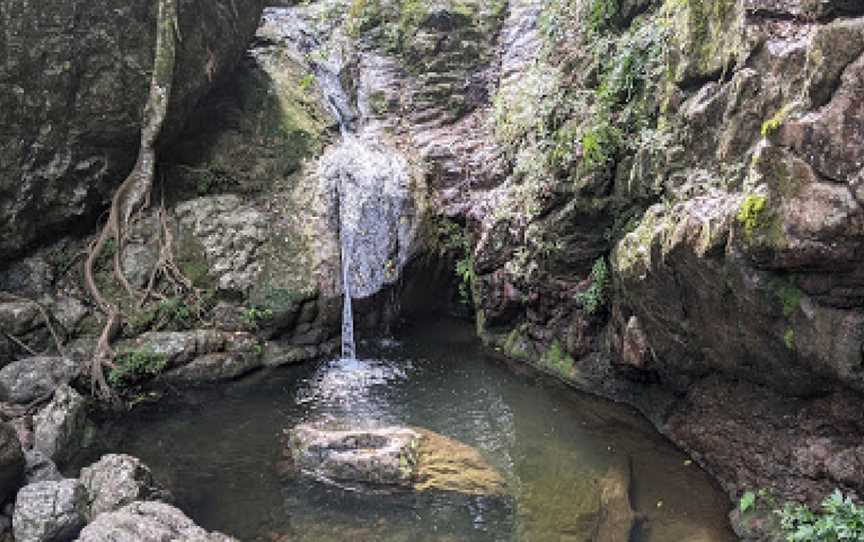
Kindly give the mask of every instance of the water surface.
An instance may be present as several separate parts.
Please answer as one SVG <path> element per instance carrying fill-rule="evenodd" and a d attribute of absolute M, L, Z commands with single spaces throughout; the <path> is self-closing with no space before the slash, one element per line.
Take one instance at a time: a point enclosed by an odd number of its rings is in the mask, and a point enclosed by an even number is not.
<path fill-rule="evenodd" d="M 142 458 L 174 493 L 178 505 L 205 528 L 222 531 L 248 541 L 498 541 L 581 541 L 578 511 L 596 496 L 597 479 L 611 468 L 631 468 L 633 508 L 642 516 L 636 542 L 725 542 L 735 540 L 726 523 L 729 502 L 707 475 L 629 409 L 575 392 L 545 377 L 515 373 L 485 353 L 466 323 L 448 320 L 420 324 L 401 338 L 360 342 L 357 360 L 331 360 L 262 373 L 216 389 L 186 390 L 140 408 L 105 430 L 110 444 L 97 452 L 124 452 Z M 359 423 L 404 424 L 424 427 L 475 446 L 506 476 L 516 498 L 511 507 L 485 498 L 450 499 L 445 496 L 422 498 L 360 496 L 298 478 L 285 471 L 282 452 L 283 429 L 324 416 L 346 417 Z"/>

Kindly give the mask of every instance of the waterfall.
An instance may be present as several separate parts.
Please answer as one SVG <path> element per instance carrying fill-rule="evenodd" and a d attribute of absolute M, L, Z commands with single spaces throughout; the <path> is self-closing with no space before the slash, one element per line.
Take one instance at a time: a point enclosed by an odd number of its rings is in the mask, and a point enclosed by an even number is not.
<path fill-rule="evenodd" d="M 317 62 L 314 67 L 318 84 L 339 127 L 341 137 L 338 143 L 326 150 L 319 163 L 319 174 L 325 188 L 335 196 L 334 207 L 337 211 L 343 296 L 342 327 L 342 359 L 354 360 L 356 356 L 352 302 L 354 298 L 366 298 L 395 283 L 408 259 L 410 246 L 416 232 L 415 212 L 411 189 L 411 177 L 407 160 L 393 148 L 379 142 L 375 136 L 364 131 L 339 78 L 342 62 L 338 54 L 331 54 L 326 61 Z"/>
<path fill-rule="evenodd" d="M 340 214 L 341 259 L 343 291 L 343 311 L 342 320 L 341 353 L 343 359 L 354 360 L 356 356 L 356 351 L 354 339 L 354 332 L 353 313 L 350 280 L 351 252 L 352 247 L 351 240 L 351 234 L 347 227 L 347 222 L 344 218 L 343 211 L 344 207 L 341 204 L 341 195 L 343 191 L 341 188 L 338 190 L 340 202 Z"/>

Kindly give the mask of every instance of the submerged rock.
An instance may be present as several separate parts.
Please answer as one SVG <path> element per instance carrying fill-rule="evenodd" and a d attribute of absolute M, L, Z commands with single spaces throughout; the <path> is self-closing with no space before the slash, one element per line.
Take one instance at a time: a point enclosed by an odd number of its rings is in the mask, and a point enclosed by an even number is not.
<path fill-rule="evenodd" d="M 74 538 L 85 524 L 86 491 L 76 478 L 68 480 L 39 482 L 25 486 L 18 492 L 13 519 L 14 538 L 18 542 L 65 542 Z"/>
<path fill-rule="evenodd" d="M 45 396 L 49 394 L 59 386 L 69 382 L 79 374 L 79 367 L 77 363 L 70 359 L 59 357 L 32 357 L 16 361 L 0 369 L 0 400 L 17 403 L 26 403 Z"/>
<path fill-rule="evenodd" d="M 149 468 L 137 458 L 121 454 L 110 454 L 104 456 L 97 462 L 81 470 L 80 479 L 88 494 L 88 504 L 87 517 L 92 519 L 106 512 L 111 512 L 135 501 L 170 500 L 170 494 L 155 481 Z"/>
<path fill-rule="evenodd" d="M 236 542 L 236 539 L 220 533 L 209 533 L 197 525 L 177 508 L 161 502 L 151 501 L 147 502 L 133 502 L 116 511 L 101 514 L 90 524 L 82 530 L 78 539 L 79 542 L 162 542 L 166 541 L 179 542 Z"/>
<path fill-rule="evenodd" d="M 485 460 L 477 450 L 452 439 L 424 429 L 405 427 L 388 427 L 369 429 L 340 428 L 332 424 L 301 424 L 290 430 L 287 450 L 299 471 L 323 481 L 338 485 L 365 484 L 413 490 L 419 492 L 440 491 L 471 495 L 503 495 L 507 493 L 506 483 L 500 473 Z"/>

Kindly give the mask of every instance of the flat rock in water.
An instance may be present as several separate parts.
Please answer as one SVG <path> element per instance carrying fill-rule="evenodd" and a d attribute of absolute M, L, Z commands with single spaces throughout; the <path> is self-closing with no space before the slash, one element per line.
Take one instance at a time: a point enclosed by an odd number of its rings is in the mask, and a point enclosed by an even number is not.
<path fill-rule="evenodd" d="M 506 482 L 499 472 L 487 462 L 477 450 L 460 442 L 424 429 L 398 426 L 369 429 L 348 429 L 322 424 L 301 424 L 289 431 L 288 450 L 296 468 L 305 474 L 339 485 L 355 483 L 389 486 L 421 492 L 441 491 L 476 496 L 506 495 L 507 490 Z"/>

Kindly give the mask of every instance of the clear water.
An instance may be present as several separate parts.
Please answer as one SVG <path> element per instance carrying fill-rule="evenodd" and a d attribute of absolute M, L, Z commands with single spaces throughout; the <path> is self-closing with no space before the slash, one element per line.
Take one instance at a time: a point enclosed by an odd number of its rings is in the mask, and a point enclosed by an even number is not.
<path fill-rule="evenodd" d="M 378 340 L 360 344 L 359 359 L 324 361 L 257 375 L 216 389 L 191 390 L 136 409 L 125 418 L 103 427 L 107 445 L 90 453 L 125 452 L 142 458 L 172 490 L 179 506 L 204 527 L 222 531 L 248 541 L 498 541 L 578 541 L 574 534 L 574 511 L 596 488 L 595 480 L 611 466 L 630 462 L 632 469 L 631 503 L 644 518 L 636 542 L 723 542 L 735 540 L 725 521 L 730 503 L 706 475 L 629 409 L 577 393 L 543 376 L 516 373 L 483 351 L 466 323 L 446 320 L 422 324 L 397 340 Z M 358 496 L 292 476 L 283 466 L 282 439 L 284 428 L 325 415 L 350 418 L 362 423 L 393 423 L 423 426 L 476 447 L 507 477 L 515 495 L 515 503 L 476 498 Z"/>

